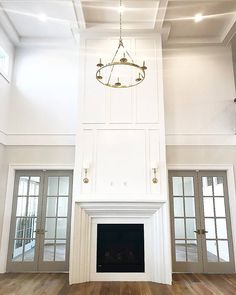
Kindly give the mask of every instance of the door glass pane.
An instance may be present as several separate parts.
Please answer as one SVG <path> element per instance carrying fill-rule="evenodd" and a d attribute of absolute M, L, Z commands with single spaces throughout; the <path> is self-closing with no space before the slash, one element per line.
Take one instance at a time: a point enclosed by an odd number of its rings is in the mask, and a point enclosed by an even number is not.
<path fill-rule="evenodd" d="M 207 256 L 208 262 L 218 262 L 217 249 L 216 240 L 208 240 L 206 241 L 207 249 Z"/>
<path fill-rule="evenodd" d="M 211 238 L 215 239 L 216 238 L 215 229 L 215 220 L 212 218 L 205 218 L 205 230 L 207 231 L 206 236 L 206 238 Z"/>
<path fill-rule="evenodd" d="M 49 217 L 54 217 L 56 216 L 57 204 L 57 197 L 47 197 L 47 203 L 46 216 Z"/>
<path fill-rule="evenodd" d="M 202 177 L 202 182 L 203 196 L 213 196 L 212 181 L 212 177 Z"/>
<path fill-rule="evenodd" d="M 218 241 L 219 257 L 221 262 L 229 262 L 229 256 L 228 241 Z"/>
<path fill-rule="evenodd" d="M 177 218 L 179 219 L 175 219 L 175 238 L 177 239 L 181 239 L 183 238 L 184 240 L 185 236 L 185 230 L 184 219 L 182 218 Z"/>
<path fill-rule="evenodd" d="M 59 195 L 68 195 L 69 193 L 69 177 L 60 177 L 59 190 Z"/>
<path fill-rule="evenodd" d="M 216 220 L 217 234 L 218 239 L 227 239 L 227 234 L 226 219 L 224 218 L 220 218 L 222 219 L 217 218 Z"/>
<path fill-rule="evenodd" d="M 51 238 L 55 238 L 55 232 L 56 222 L 56 218 L 46 218 L 45 231 L 46 231 L 45 234 L 45 238 L 49 239 Z"/>
<path fill-rule="evenodd" d="M 186 244 L 187 250 L 187 258 L 188 262 L 197 262 L 198 260 L 198 255 L 197 240 L 187 240 L 187 246 Z"/>
<path fill-rule="evenodd" d="M 36 223 L 37 219 L 35 218 L 26 218 L 25 220 L 24 227 L 25 231 L 24 229 L 24 238 L 26 239 L 30 239 L 35 238 Z"/>
<path fill-rule="evenodd" d="M 31 239 L 29 240 L 25 240 L 24 255 L 24 261 L 28 261 L 30 262 L 34 261 L 35 253 L 35 239 Z"/>
<path fill-rule="evenodd" d="M 54 240 L 45 240 L 44 243 L 43 260 L 46 261 L 54 261 L 54 253 L 55 255 L 54 251 L 55 249 Z"/>
<path fill-rule="evenodd" d="M 59 197 L 58 200 L 58 216 L 61 217 L 65 217 L 67 216 L 68 206 L 68 197 Z"/>
<path fill-rule="evenodd" d="M 213 177 L 214 189 L 214 195 L 217 196 L 224 196 L 223 181 L 223 177 Z"/>
<path fill-rule="evenodd" d="M 194 198 L 190 197 L 186 198 L 185 199 L 185 216 L 188 217 L 195 217 L 195 202 Z"/>
<path fill-rule="evenodd" d="M 35 217 L 37 216 L 38 204 L 38 197 L 29 197 L 28 200 L 28 212 L 27 216 L 31 217 Z"/>
<path fill-rule="evenodd" d="M 175 243 L 176 257 L 176 261 L 181 262 L 181 261 L 184 262 L 186 261 L 186 250 L 185 241 L 183 240 L 176 240 Z"/>
<path fill-rule="evenodd" d="M 184 195 L 187 196 L 194 196 L 194 190 L 193 177 L 184 177 Z"/>
<path fill-rule="evenodd" d="M 184 217 L 184 212 L 183 201 L 183 197 L 175 197 L 174 200 L 174 216 L 177 217 Z"/>
<path fill-rule="evenodd" d="M 57 225 L 56 238 L 59 239 L 64 239 L 66 238 L 67 222 L 67 218 L 58 218 L 57 221 Z"/>
<path fill-rule="evenodd" d="M 15 234 L 15 238 L 24 238 L 24 232 L 26 221 L 26 219 L 24 218 L 16 218 L 16 225 Z"/>
<path fill-rule="evenodd" d="M 215 197 L 215 211 L 216 217 L 225 217 L 225 207 L 224 198 L 220 197 Z"/>
<path fill-rule="evenodd" d="M 176 196 L 183 196 L 183 192 L 182 177 L 174 177 L 172 178 L 173 180 L 173 195 Z"/>
<path fill-rule="evenodd" d="M 65 261 L 66 251 L 66 244 L 56 244 L 55 255 L 55 261 Z"/>
<path fill-rule="evenodd" d="M 40 177 L 30 177 L 30 182 L 29 195 L 33 196 L 37 196 L 39 195 L 39 191 Z"/>
<path fill-rule="evenodd" d="M 26 216 L 26 211 L 27 201 L 27 197 L 18 197 L 17 200 L 17 205 L 16 216 Z"/>
<path fill-rule="evenodd" d="M 27 176 L 23 176 L 19 178 L 18 194 L 20 196 L 24 196 L 28 195 L 28 187 L 29 177 Z"/>
<path fill-rule="evenodd" d="M 207 217 L 214 217 L 214 211 L 213 198 L 209 197 L 204 197 L 203 202 L 204 200 L 204 216 Z"/>
<path fill-rule="evenodd" d="M 47 195 L 50 196 L 57 196 L 58 194 L 58 184 L 59 180 L 58 177 L 48 177 L 48 190 Z"/>
<path fill-rule="evenodd" d="M 194 231 L 196 230 L 195 219 L 191 218 L 191 219 L 189 218 L 187 219 L 186 220 L 186 235 L 188 239 L 195 239 L 196 237 L 196 233 Z"/>
<path fill-rule="evenodd" d="M 17 260 L 17 262 L 22 261 L 23 255 L 24 240 L 14 240 L 13 248 L 12 261 L 16 262 Z"/>

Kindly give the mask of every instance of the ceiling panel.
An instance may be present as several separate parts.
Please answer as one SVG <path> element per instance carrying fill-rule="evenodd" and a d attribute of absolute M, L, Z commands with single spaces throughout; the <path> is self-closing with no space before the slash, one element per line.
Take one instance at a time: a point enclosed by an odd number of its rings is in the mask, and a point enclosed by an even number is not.
<path fill-rule="evenodd" d="M 82 1 L 83 8 L 85 19 L 87 26 L 91 28 L 102 27 L 106 29 L 119 29 L 119 14 L 118 9 L 119 5 L 119 1 L 111 1 Z M 156 18 L 158 9 L 159 1 L 149 0 L 142 1 L 123 1 L 123 5 L 125 6 L 125 10 L 123 14 L 123 25 L 125 29 L 153 29 L 155 25 Z"/>
<path fill-rule="evenodd" d="M 170 1 L 168 7 L 165 19 L 165 21 L 171 23 L 171 27 L 170 38 L 208 38 L 221 37 L 222 34 L 227 27 L 232 21 L 235 17 L 236 5 L 236 0 L 230 1 L 219 1 L 215 1 Z M 195 23 L 194 18 L 195 14 L 202 14 L 204 18 L 203 21 Z"/>
<path fill-rule="evenodd" d="M 31 37 L 35 38 L 50 37 L 56 37 L 60 38 L 67 37 L 71 37 L 71 25 L 76 25 L 76 17 L 72 1 L 69 0 L 65 1 L 60 0 L 56 1 L 46 1 L 38 0 L 30 1 L 18 0 L 13 1 L 0 1 L 1 4 L 7 14 L 20 37 Z M 39 20 L 39 16 L 43 16 L 45 15 L 47 16 L 45 21 Z"/>

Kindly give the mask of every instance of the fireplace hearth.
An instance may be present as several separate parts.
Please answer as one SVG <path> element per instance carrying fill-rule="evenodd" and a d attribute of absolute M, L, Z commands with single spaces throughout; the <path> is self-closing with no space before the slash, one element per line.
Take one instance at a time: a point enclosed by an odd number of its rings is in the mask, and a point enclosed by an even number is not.
<path fill-rule="evenodd" d="M 144 224 L 97 224 L 97 272 L 145 272 L 144 257 Z"/>

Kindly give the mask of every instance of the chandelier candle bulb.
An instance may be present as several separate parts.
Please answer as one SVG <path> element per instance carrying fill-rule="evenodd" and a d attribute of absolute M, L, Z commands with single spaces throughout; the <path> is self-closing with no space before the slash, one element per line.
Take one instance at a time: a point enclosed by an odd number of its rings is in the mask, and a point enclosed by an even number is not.
<path fill-rule="evenodd" d="M 143 70 L 147 70 L 147 68 L 145 64 L 145 61 L 143 61 L 143 65 L 142 68 Z"/>
<path fill-rule="evenodd" d="M 97 65 L 97 67 L 103 67 L 104 65 L 103 66 L 102 61 L 100 57 L 99 62 Z"/>
<path fill-rule="evenodd" d="M 123 58 L 120 59 L 120 62 L 125 63 L 128 61 L 126 57 L 125 56 L 125 52 L 123 55 Z"/>
<path fill-rule="evenodd" d="M 119 78 L 118 78 L 116 83 L 115 84 L 116 87 L 120 87 L 121 85 L 120 80 L 119 82 Z"/>

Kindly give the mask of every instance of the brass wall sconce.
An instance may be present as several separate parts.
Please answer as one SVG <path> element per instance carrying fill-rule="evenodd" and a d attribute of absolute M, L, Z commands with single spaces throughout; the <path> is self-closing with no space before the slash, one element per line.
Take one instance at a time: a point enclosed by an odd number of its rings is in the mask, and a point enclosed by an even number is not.
<path fill-rule="evenodd" d="M 89 164 L 87 161 L 86 164 L 85 162 L 83 166 L 84 172 L 84 176 L 83 181 L 85 184 L 89 183 L 88 174 Z"/>
<path fill-rule="evenodd" d="M 152 168 L 153 172 L 153 173 L 154 178 L 153 176 L 152 181 L 155 185 L 156 184 L 158 183 L 157 174 L 157 168 Z"/>

